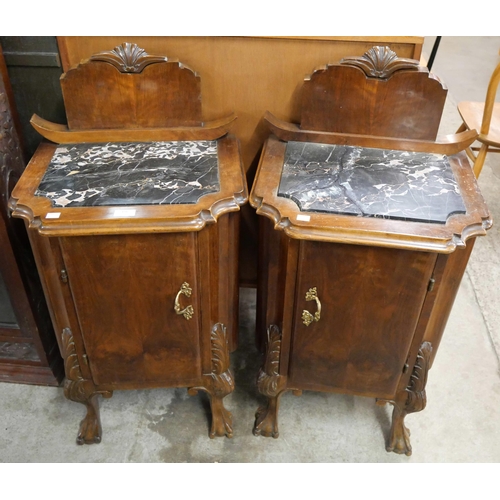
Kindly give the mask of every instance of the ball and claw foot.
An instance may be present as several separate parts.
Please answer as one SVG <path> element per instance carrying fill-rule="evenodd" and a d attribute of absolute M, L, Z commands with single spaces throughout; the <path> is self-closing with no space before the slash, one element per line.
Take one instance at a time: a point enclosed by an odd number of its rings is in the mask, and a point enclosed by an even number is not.
<path fill-rule="evenodd" d="M 256 419 L 253 431 L 254 436 L 272 437 L 276 439 L 279 437 L 279 433 L 277 417 L 277 413 L 274 411 L 272 411 L 272 405 L 268 404 L 268 406 L 264 407 L 259 407 L 256 413 L 255 417 Z"/>
<path fill-rule="evenodd" d="M 222 406 L 222 401 L 221 404 L 221 408 L 215 411 L 212 407 L 212 423 L 211 430 L 208 436 L 212 439 L 216 437 L 224 437 L 231 438 L 233 437 L 232 420 L 232 414 Z"/>
<path fill-rule="evenodd" d="M 100 420 L 98 402 L 96 396 L 92 396 L 86 405 L 87 407 L 87 414 L 80 424 L 79 431 L 76 442 L 78 445 L 89 444 L 97 444 L 101 442 L 102 436 L 102 429 Z"/>
<path fill-rule="evenodd" d="M 425 341 L 421 345 L 410 378 L 407 388 L 396 395 L 395 400 L 387 401 L 393 405 L 393 409 L 392 422 L 389 441 L 386 450 L 390 451 L 408 456 L 412 455 L 412 448 L 410 442 L 410 431 L 404 424 L 405 417 L 410 413 L 414 413 L 422 411 L 426 406 L 427 399 L 425 389 L 432 350 L 431 342 Z"/>
<path fill-rule="evenodd" d="M 188 389 L 188 394 L 191 396 L 197 395 L 199 389 L 208 393 L 210 399 L 210 403 L 212 416 L 212 422 L 209 434 L 209 438 L 212 439 L 216 437 L 222 437 L 233 438 L 232 420 L 232 414 L 224 407 L 223 398 L 212 394 L 205 388 L 192 387 Z"/>
<path fill-rule="evenodd" d="M 401 421 L 400 425 L 396 428 L 391 429 L 391 433 L 390 440 L 385 449 L 389 452 L 393 452 L 399 454 L 403 454 L 407 456 L 411 456 L 412 452 L 412 448 L 410 442 L 410 430 L 406 427 L 402 421 Z"/>
<path fill-rule="evenodd" d="M 102 431 L 100 423 L 95 419 L 90 419 L 87 417 L 80 422 L 80 427 L 76 442 L 78 445 L 89 444 L 100 444 L 102 437 Z"/>

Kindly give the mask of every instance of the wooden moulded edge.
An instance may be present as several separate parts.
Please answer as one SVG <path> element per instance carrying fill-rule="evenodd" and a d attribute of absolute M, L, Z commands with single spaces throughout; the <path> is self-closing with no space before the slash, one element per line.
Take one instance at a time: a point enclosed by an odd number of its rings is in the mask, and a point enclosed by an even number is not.
<path fill-rule="evenodd" d="M 206 194 L 195 204 L 173 205 L 122 205 L 87 207 L 53 207 L 49 199 L 34 194 L 43 176 L 57 146 L 49 143 L 42 143 L 33 157 L 12 193 L 9 204 L 13 216 L 24 219 L 30 227 L 36 229 L 40 235 L 56 236 L 145 233 L 162 232 L 199 231 L 207 224 L 215 223 L 221 215 L 239 210 L 248 200 L 248 191 L 239 151 L 239 143 L 234 136 L 227 135 L 219 140 L 219 171 L 221 188 L 218 192 Z M 114 216 L 113 212 L 118 209 L 134 210 L 135 215 L 131 217 Z M 59 213 L 58 218 L 46 217 L 52 213 Z M 225 168 L 224 165 L 239 165 L 239 168 Z"/>
<path fill-rule="evenodd" d="M 468 147 L 478 138 L 477 130 L 470 130 L 456 134 L 447 135 L 440 138 L 436 141 L 428 141 L 388 137 L 368 136 L 356 134 L 350 134 L 305 130 L 301 129 L 298 125 L 280 120 L 266 110 L 264 118 L 273 135 L 284 141 L 293 141 L 364 147 L 371 147 L 383 149 L 403 150 L 413 152 L 427 152 L 448 155 L 452 155 L 464 150 Z"/>
<path fill-rule="evenodd" d="M 411 221 L 311 212 L 302 212 L 292 199 L 277 196 L 286 143 L 271 135 L 265 144 L 249 200 L 252 207 L 256 209 L 257 214 L 268 217 L 274 224 L 275 229 L 284 231 L 287 236 L 296 239 L 378 246 L 445 253 L 451 253 L 458 247 L 465 247 L 468 238 L 485 235 L 487 230 L 492 226 L 492 221 L 464 152 L 450 157 L 450 164 L 460 187 L 467 213 L 451 215 L 445 224 L 439 224 Z M 309 217 L 308 221 L 297 220 L 297 214 Z"/>
<path fill-rule="evenodd" d="M 49 141 L 59 144 L 82 143 L 82 142 L 95 143 L 118 142 L 182 141 L 197 140 L 216 140 L 228 133 L 237 116 L 233 113 L 226 117 L 204 123 L 203 127 L 181 127 L 159 128 L 125 129 L 70 130 L 66 125 L 59 124 L 48 121 L 35 114 L 31 118 L 30 122 L 37 132 Z"/>

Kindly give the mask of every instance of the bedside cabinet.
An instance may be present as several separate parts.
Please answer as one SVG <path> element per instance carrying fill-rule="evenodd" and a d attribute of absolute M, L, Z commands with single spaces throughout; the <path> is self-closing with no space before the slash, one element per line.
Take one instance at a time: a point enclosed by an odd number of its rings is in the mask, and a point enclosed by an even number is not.
<path fill-rule="evenodd" d="M 283 122 L 268 112 L 265 117 L 272 133 L 264 148 L 249 202 L 261 216 L 258 295 L 257 300 L 257 343 L 266 356 L 257 383 L 268 404 L 257 411 L 254 434 L 278 437 L 278 408 L 281 395 L 288 389 L 299 395 L 302 390 L 325 391 L 372 397 L 380 404 L 390 403 L 394 406 L 388 451 L 411 455 L 411 446 L 404 418 L 409 413 L 423 410 L 426 403 L 426 380 L 476 237 L 486 234 L 492 223 L 464 151 L 477 138 L 474 130 L 436 140 L 446 92 L 439 79 L 418 65 L 418 61 L 400 58 L 387 47 L 375 46 L 360 57 L 350 57 L 317 69 L 303 82 L 300 124 Z"/>
<path fill-rule="evenodd" d="M 229 352 L 236 348 L 238 335 L 238 248 L 239 208 L 248 198 L 237 138 L 226 133 L 228 120 L 196 125 L 192 118 L 174 127 L 183 111 L 199 116 L 199 77 L 188 68 L 160 57 L 150 56 L 128 43 L 109 53 L 99 54 L 62 77 L 69 127 L 52 124 L 34 116 L 33 125 L 58 145 L 45 143 L 40 146 L 12 194 L 10 205 L 14 216 L 25 220 L 65 364 L 66 379 L 64 389 L 67 398 L 85 405 L 88 411 L 80 427 L 77 442 L 89 444 L 102 440 L 97 396 L 110 397 L 114 390 L 162 387 L 188 387 L 190 394 L 205 390 L 211 399 L 212 421 L 210 436 L 232 436 L 231 414 L 224 407 L 223 398 L 235 388 L 229 365 Z M 146 118 L 150 127 L 119 128 L 107 102 L 96 108 L 107 110 L 102 116 L 85 116 L 80 102 L 74 107 L 76 96 L 67 102 L 74 89 L 95 99 L 88 82 L 122 101 L 128 91 L 130 112 L 124 115 L 127 120 Z M 171 121 L 154 123 L 151 104 L 157 105 L 157 119 Z M 90 118 L 105 128 L 99 130 L 88 128 Z M 123 91 L 120 96 L 112 92 L 114 84 Z M 77 123 L 78 130 L 71 130 L 71 123 Z M 155 102 L 155 92 L 164 98 Z"/>
<path fill-rule="evenodd" d="M 283 391 L 291 390 L 298 394 L 303 390 L 326 391 L 373 397 L 381 404 L 389 402 L 394 405 L 393 424 L 388 451 L 411 454 L 409 434 L 403 422 L 406 414 L 422 410 L 426 403 L 425 383 L 476 236 L 484 235 L 492 223 L 465 154 L 446 155 L 433 153 L 280 140 L 272 135 L 266 144 L 249 201 L 261 217 L 257 331 L 259 344 L 265 349 L 265 361 L 258 378 L 259 391 L 267 397 L 267 406 L 258 410 L 254 434 L 278 437 L 278 404 Z"/>
<path fill-rule="evenodd" d="M 68 398 L 86 404 L 90 414 L 79 436 L 79 442 L 99 442 L 100 436 L 95 395 L 109 397 L 113 390 L 152 387 L 191 387 L 190 392 L 200 389 L 207 391 L 212 399 L 213 421 L 210 436 L 232 434 L 230 417 L 222 404 L 222 398 L 233 390 L 234 383 L 229 368 L 229 351 L 236 347 L 238 328 L 238 290 L 237 273 L 238 209 L 246 199 L 244 179 L 240 166 L 236 139 L 229 136 L 218 141 L 179 143 L 154 143 L 145 153 L 152 157 L 161 149 L 160 167 L 150 166 L 140 173 L 135 171 L 136 159 L 130 168 L 126 160 L 129 150 L 144 148 L 145 143 L 61 146 L 42 144 L 12 194 L 11 204 L 13 215 L 26 220 L 31 241 L 50 305 L 66 369 L 65 393 Z M 202 174 L 193 172 L 186 165 L 166 167 L 177 148 L 198 148 L 202 145 L 210 147 L 213 161 L 210 185 L 198 187 Z M 101 161 L 99 155 L 105 155 L 107 164 L 119 158 L 121 172 L 117 177 L 93 166 Z M 172 189 L 167 186 L 175 183 L 194 187 Z M 96 196 L 91 184 L 103 190 Z M 172 198 L 177 204 L 166 204 Z M 137 191 L 143 191 L 138 200 Z"/>

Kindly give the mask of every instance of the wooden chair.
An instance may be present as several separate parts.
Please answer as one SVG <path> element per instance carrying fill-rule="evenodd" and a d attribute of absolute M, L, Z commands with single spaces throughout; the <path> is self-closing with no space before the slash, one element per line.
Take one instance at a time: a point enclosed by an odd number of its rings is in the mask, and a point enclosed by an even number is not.
<path fill-rule="evenodd" d="M 458 111 L 464 123 L 459 128 L 459 132 L 476 129 L 479 133 L 477 141 L 481 143 L 481 147 L 472 147 L 467 149 L 467 153 L 469 157 L 473 162 L 473 167 L 474 173 L 478 178 L 484 165 L 485 158 L 488 152 L 500 153 L 500 102 L 495 102 L 495 99 L 500 81 L 500 62 L 496 67 L 493 73 L 488 86 L 485 102 L 472 102 L 468 101 L 460 102 L 458 106 Z M 474 155 L 474 151 L 479 152 Z"/>

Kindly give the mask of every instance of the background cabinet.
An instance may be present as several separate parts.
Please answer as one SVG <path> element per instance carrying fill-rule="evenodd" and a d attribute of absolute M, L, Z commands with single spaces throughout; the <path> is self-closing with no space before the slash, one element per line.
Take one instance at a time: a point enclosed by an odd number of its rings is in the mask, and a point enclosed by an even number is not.
<path fill-rule="evenodd" d="M 0 48 L 0 255 L 0 381 L 49 385 L 59 385 L 63 376 L 62 360 L 59 354 L 47 307 L 24 225 L 18 220 L 11 218 L 7 204 L 12 190 L 22 173 L 25 166 L 20 137 L 18 120 L 9 78 Z"/>

